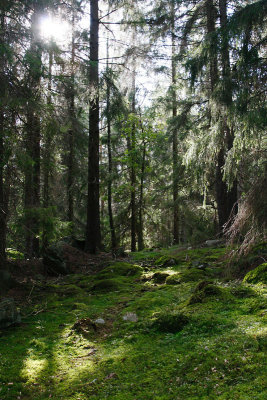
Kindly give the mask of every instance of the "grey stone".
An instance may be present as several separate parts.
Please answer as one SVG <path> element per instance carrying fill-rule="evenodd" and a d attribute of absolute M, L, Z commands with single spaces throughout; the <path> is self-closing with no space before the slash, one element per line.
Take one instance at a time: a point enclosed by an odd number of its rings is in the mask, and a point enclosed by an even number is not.
<path fill-rule="evenodd" d="M 136 322 L 138 321 L 138 317 L 137 317 L 136 313 L 131 312 L 127 312 L 123 317 L 124 322 L 125 321 Z"/>
<path fill-rule="evenodd" d="M 6 328 L 12 325 L 17 324 L 21 322 L 21 317 L 19 312 L 15 305 L 14 299 L 12 298 L 4 298 L 0 303 L 0 328 Z"/>
<path fill-rule="evenodd" d="M 96 324 L 105 324 L 105 320 L 101 318 L 99 318 L 94 321 Z"/>

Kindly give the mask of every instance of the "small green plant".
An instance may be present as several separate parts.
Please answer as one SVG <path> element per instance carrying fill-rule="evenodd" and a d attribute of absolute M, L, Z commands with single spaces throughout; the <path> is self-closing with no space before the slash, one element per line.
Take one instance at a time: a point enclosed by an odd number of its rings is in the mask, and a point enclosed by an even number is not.
<path fill-rule="evenodd" d="M 17 250 L 11 248 L 7 248 L 6 251 L 7 257 L 13 260 L 20 260 L 24 259 L 24 254 L 20 252 Z"/>

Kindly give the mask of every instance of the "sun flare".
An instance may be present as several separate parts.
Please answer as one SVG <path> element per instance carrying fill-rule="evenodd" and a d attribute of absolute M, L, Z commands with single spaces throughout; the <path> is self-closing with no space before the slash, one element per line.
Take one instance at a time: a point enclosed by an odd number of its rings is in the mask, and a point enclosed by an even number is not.
<path fill-rule="evenodd" d="M 69 23 L 59 18 L 50 16 L 47 15 L 40 18 L 40 33 L 42 37 L 43 38 L 47 40 L 53 39 L 55 41 L 59 43 L 62 43 L 68 41 L 70 37 L 71 33 L 71 27 Z"/>

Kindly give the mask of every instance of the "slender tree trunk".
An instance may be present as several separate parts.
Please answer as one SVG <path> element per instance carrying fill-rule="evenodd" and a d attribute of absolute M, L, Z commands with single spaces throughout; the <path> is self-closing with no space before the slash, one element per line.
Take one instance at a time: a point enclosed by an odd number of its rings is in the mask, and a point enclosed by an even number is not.
<path fill-rule="evenodd" d="M 136 168 L 135 164 L 136 154 L 135 155 L 136 149 L 136 127 L 134 122 L 132 126 L 129 143 L 129 152 L 131 160 L 130 172 L 131 194 L 130 206 L 131 212 L 131 251 L 134 252 L 136 251 L 136 227 L 137 223 L 136 202 Z M 136 112 L 136 98 L 135 100 L 136 81 L 135 83 L 136 78 L 135 61 L 132 74 L 132 86 L 131 90 L 132 102 L 132 113 L 135 114 Z"/>
<path fill-rule="evenodd" d="M 30 49 L 30 53 L 31 57 L 30 61 L 29 72 L 28 91 L 29 95 L 27 109 L 26 140 L 27 163 L 25 171 L 25 207 L 26 217 L 25 226 L 26 230 L 25 234 L 26 238 L 26 254 L 30 257 L 39 256 L 39 223 L 38 210 L 40 206 L 40 121 L 38 105 L 40 98 L 41 60 L 42 52 L 39 40 L 39 24 L 38 17 L 40 9 L 37 3 L 32 16 L 32 35 Z"/>
<path fill-rule="evenodd" d="M 107 38 L 106 53 L 107 61 L 106 65 L 107 83 L 106 81 L 107 86 L 107 90 L 106 94 L 107 100 L 107 136 L 108 158 L 108 210 L 109 220 L 111 239 L 111 246 L 112 250 L 115 250 L 117 246 L 117 241 L 114 223 L 112 205 L 112 184 L 113 162 L 112 157 L 111 134 L 111 122 L 110 99 L 110 88 L 109 65 L 109 33 L 107 30 Z"/>
<path fill-rule="evenodd" d="M 52 138 L 52 133 L 49 125 L 46 131 L 44 150 L 43 161 L 43 205 L 44 209 L 48 209 L 50 205 L 50 186 L 51 164 Z M 49 50 L 48 79 L 48 83 L 47 92 L 48 90 L 47 99 L 47 104 L 50 111 L 52 106 L 52 76 L 53 54 L 51 47 Z M 46 227 L 43 228 L 42 245 L 42 252 L 48 247 L 48 233 Z"/>
<path fill-rule="evenodd" d="M 99 199 L 99 85 L 98 62 L 98 36 L 99 28 L 98 5 L 98 0 L 91 0 L 90 3 L 91 12 L 90 29 L 90 66 L 89 73 L 90 95 L 89 118 L 89 139 L 88 162 L 88 192 L 87 215 L 86 244 L 86 250 L 94 254 L 101 246 L 100 218 Z"/>
<path fill-rule="evenodd" d="M 75 12 L 73 8 L 72 15 L 72 36 L 71 59 L 71 77 L 69 91 L 69 114 L 71 127 L 68 133 L 68 159 L 67 163 L 68 167 L 67 189 L 68 205 L 68 220 L 71 224 L 71 231 L 73 236 L 74 206 L 74 156 L 74 142 L 75 120 L 75 70 L 74 72 L 75 64 Z"/>
<path fill-rule="evenodd" d="M 43 204 L 44 208 L 48 208 L 50 204 L 50 187 L 49 183 L 50 171 L 51 140 L 52 138 L 51 133 L 49 128 L 48 127 L 46 134 L 45 152 L 44 157 L 44 174 L 43 197 Z M 52 72 L 53 56 L 52 51 L 53 50 L 49 49 L 49 54 L 48 77 L 48 88 L 47 103 L 48 107 L 52 107 L 52 98 L 51 94 L 52 88 Z"/>
<path fill-rule="evenodd" d="M 174 123 L 172 135 L 172 158 L 173 180 L 172 184 L 173 196 L 173 243 L 178 245 L 179 241 L 179 216 L 178 193 L 178 133 Z M 175 51 L 176 47 L 175 28 L 175 17 L 174 0 L 171 3 L 171 15 L 172 37 L 172 60 L 171 64 L 172 82 L 172 116 L 174 120 L 177 116 L 177 107 L 176 82 L 176 76 L 177 72 L 176 70 Z"/>
<path fill-rule="evenodd" d="M 3 177 L 5 160 L 4 159 L 4 125 L 5 121 L 4 110 L 3 104 L 5 95 L 5 80 L 4 75 L 5 71 L 5 55 L 1 53 L 0 60 L 0 76 L 2 83 L 0 89 L 0 104 L 1 102 L 0 111 L 0 270 L 4 268 L 5 266 L 6 255 L 5 251 L 6 245 L 6 217 L 4 197 L 4 181 Z M 0 30 L 0 42 L 1 48 L 4 48 L 5 38 L 5 15 L 3 10 L 1 13 Z"/>
<path fill-rule="evenodd" d="M 145 170 L 146 150 L 146 143 L 144 138 L 143 140 L 143 151 L 142 158 L 141 173 L 140 192 L 139 205 L 138 220 L 137 229 L 138 247 L 138 251 L 139 251 L 143 250 L 144 246 L 143 225 L 143 205 L 144 207 L 143 200 L 144 180 Z"/>
<path fill-rule="evenodd" d="M 4 163 L 4 113 L 1 106 L 0 111 L 0 269 L 2 269 L 5 265 L 6 255 L 5 251 L 6 245 L 6 216 L 4 198 L 4 181 L 3 177 Z"/>

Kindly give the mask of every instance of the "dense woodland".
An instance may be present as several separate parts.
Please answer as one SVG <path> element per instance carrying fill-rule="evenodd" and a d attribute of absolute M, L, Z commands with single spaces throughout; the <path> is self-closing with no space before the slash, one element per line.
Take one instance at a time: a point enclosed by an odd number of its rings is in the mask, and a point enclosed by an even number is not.
<path fill-rule="evenodd" d="M 267 266 L 266 228 L 267 169 L 266 156 L 267 98 L 267 0 L 0 0 L 0 400 L 199 400 L 266 400 L 267 300 Z"/>
<path fill-rule="evenodd" d="M 1 258 L 4 263 L 7 248 L 19 250 L 28 258 L 39 257 L 52 242 L 67 236 L 85 240 L 85 249 L 92 253 L 105 249 L 124 247 L 133 251 L 146 247 L 198 242 L 225 234 L 233 240 L 243 241 L 243 248 L 264 238 L 266 211 L 264 199 L 266 192 L 266 143 L 264 137 L 266 130 L 266 1 L 228 1 L 224 0 L 186 1 L 81 1 L 3 0 L 1 4 L 0 70 L 1 82 L 0 133 L 0 228 Z M 68 23 L 67 33 L 58 40 L 52 31 Z M 46 26 L 42 19 L 50 16 L 50 25 Z"/>

